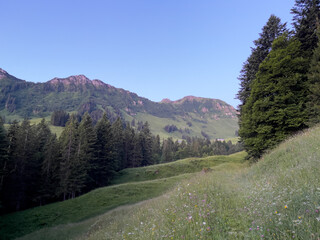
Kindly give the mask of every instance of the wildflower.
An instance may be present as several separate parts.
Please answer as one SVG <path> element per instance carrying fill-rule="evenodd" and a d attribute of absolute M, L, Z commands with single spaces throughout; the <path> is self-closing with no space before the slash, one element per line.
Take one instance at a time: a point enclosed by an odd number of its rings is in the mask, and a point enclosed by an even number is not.
<path fill-rule="evenodd" d="M 275 211 L 275 215 L 276 214 L 279 212 Z"/>
<path fill-rule="evenodd" d="M 252 231 L 252 228 L 249 228 L 249 231 Z"/>
<path fill-rule="evenodd" d="M 286 209 L 289 207 L 286 205 L 283 207 Z"/>
<path fill-rule="evenodd" d="M 203 225 L 206 225 L 206 222 L 203 222 Z"/>

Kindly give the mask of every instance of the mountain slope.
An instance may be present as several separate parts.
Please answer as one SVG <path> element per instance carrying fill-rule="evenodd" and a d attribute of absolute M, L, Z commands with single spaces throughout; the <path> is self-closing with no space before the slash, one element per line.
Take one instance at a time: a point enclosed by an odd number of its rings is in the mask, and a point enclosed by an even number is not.
<path fill-rule="evenodd" d="M 154 102 L 123 89 L 116 88 L 99 80 L 90 80 L 86 76 L 82 75 L 71 76 L 66 78 L 55 78 L 49 81 L 42 83 L 35 83 L 22 80 L 16 78 L 0 68 L 0 115 L 4 115 L 9 120 L 26 117 L 35 118 L 50 116 L 53 111 L 58 110 L 64 110 L 70 112 L 78 112 L 81 114 L 88 111 L 94 119 L 100 118 L 105 111 L 112 116 L 119 116 L 128 121 L 149 121 L 152 130 L 154 134 L 159 134 L 163 137 L 167 137 L 182 138 L 188 136 L 192 137 L 197 136 L 201 137 L 206 136 L 213 138 L 221 138 L 234 137 L 237 129 L 237 121 L 236 110 L 231 106 L 220 100 L 189 96 L 176 101 L 164 100 L 161 102 Z M 167 125 L 176 125 L 176 130 L 169 132 L 163 129 Z"/>

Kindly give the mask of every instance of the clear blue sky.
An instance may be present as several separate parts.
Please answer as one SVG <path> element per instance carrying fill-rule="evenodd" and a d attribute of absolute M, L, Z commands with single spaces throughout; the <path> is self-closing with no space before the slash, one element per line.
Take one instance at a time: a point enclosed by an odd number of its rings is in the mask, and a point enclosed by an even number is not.
<path fill-rule="evenodd" d="M 243 63 L 250 54 L 250 48 L 271 14 L 278 16 L 291 27 L 292 16 L 290 10 L 294 4 L 294 0 L 230 0 L 226 1 L 216 0 L 75 0 L 56 0 L 52 1 L 36 0 L 0 0 L 0 67 L 16 77 L 32 82 L 44 82 L 56 77 L 66 77 L 72 75 L 83 74 L 92 79 L 99 79 L 116 87 L 123 88 L 154 101 L 159 101 L 164 98 L 176 100 L 188 95 L 221 99 L 236 107 L 239 102 L 234 99 L 239 87 L 238 77 Z"/>

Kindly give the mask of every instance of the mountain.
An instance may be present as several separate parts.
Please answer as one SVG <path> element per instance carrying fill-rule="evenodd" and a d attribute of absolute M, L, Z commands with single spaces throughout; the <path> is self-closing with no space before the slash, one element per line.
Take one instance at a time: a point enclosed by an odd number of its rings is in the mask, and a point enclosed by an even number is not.
<path fill-rule="evenodd" d="M 105 112 L 111 117 L 120 116 L 124 119 L 135 124 L 140 121 L 148 121 L 154 134 L 160 134 L 161 137 L 167 137 L 182 138 L 188 136 L 202 136 L 213 138 L 221 138 L 234 137 L 237 129 L 237 113 L 234 108 L 221 100 L 188 96 L 176 101 L 165 99 L 160 102 L 153 102 L 134 93 L 107 84 L 100 80 L 91 80 L 83 75 L 77 75 L 64 78 L 53 78 L 52 80 L 42 83 L 34 83 L 19 79 L 9 74 L 0 67 L 0 115 L 4 116 L 7 121 L 15 119 L 48 117 L 56 110 L 64 110 L 68 112 L 77 112 L 81 114 L 88 111 L 95 121 Z"/>

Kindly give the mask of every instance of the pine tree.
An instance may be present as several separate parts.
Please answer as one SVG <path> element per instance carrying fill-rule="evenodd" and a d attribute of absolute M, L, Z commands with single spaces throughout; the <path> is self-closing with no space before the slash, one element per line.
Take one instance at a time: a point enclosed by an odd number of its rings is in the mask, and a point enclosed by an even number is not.
<path fill-rule="evenodd" d="M 113 175 L 115 168 L 113 158 L 113 151 L 114 153 L 113 145 L 113 141 L 111 129 L 111 125 L 106 116 L 106 114 L 104 114 L 95 127 L 96 138 L 95 149 L 95 171 L 93 176 L 92 176 L 95 182 L 98 187 L 106 186 L 110 181 Z"/>
<path fill-rule="evenodd" d="M 152 143 L 152 160 L 153 164 L 159 164 L 161 160 L 161 145 L 160 136 L 158 135 L 154 137 L 153 136 Z"/>
<path fill-rule="evenodd" d="M 141 132 L 140 133 L 140 140 L 142 152 L 142 163 L 141 161 L 142 166 L 146 166 L 152 164 L 152 136 L 150 131 L 148 122 L 144 122 L 146 123 L 144 124 Z"/>
<path fill-rule="evenodd" d="M 244 64 L 239 77 L 240 83 L 240 89 L 236 97 L 241 101 L 240 108 L 241 112 L 241 106 L 245 104 L 247 100 L 250 95 L 252 81 L 254 80 L 259 69 L 259 66 L 262 62 L 267 56 L 271 50 L 272 42 L 286 30 L 286 24 L 281 24 L 281 19 L 273 15 L 271 15 L 266 24 L 262 29 L 262 33 L 259 33 L 260 37 L 256 40 L 254 42 L 255 47 L 251 49 L 251 54 L 247 60 Z"/>
<path fill-rule="evenodd" d="M 308 58 L 312 57 L 312 51 L 316 48 L 318 40 L 317 33 L 316 35 L 316 30 L 319 24 L 320 14 L 320 0 L 295 0 L 295 6 L 290 10 L 293 15 L 293 23 L 295 30 L 297 39 L 301 42 L 301 48 L 304 52 L 304 56 Z"/>
<path fill-rule="evenodd" d="M 57 195 L 63 195 L 63 200 L 75 197 L 76 192 L 80 192 L 83 186 L 79 186 L 80 190 L 76 184 L 75 178 L 85 179 L 87 174 L 82 174 L 78 176 L 74 174 L 76 174 L 79 163 L 76 159 L 76 152 L 78 144 L 79 139 L 78 134 L 78 123 L 75 115 L 71 115 L 71 116 L 67 123 L 65 128 L 60 136 L 59 140 L 61 147 L 61 153 L 60 172 L 59 177 L 60 175 L 60 187 L 58 190 Z"/>
<path fill-rule="evenodd" d="M 1 203 L 3 200 L 3 194 L 4 196 L 3 187 L 4 181 L 5 181 L 9 173 L 8 168 L 8 141 L 5 129 L 4 128 L 2 119 L 0 116 L 0 214 L 1 212 L 2 205 Z"/>
<path fill-rule="evenodd" d="M 86 112 L 83 116 L 78 129 L 78 133 L 79 139 L 76 151 L 76 161 L 78 166 L 76 170 L 77 172 L 77 179 L 75 179 L 78 190 L 80 193 L 86 187 L 86 191 L 93 189 L 95 171 L 97 167 L 95 163 L 95 153 L 94 155 L 95 150 L 96 136 L 93 126 L 92 120 L 89 114 Z"/>
<path fill-rule="evenodd" d="M 134 137 L 133 146 L 134 146 L 132 156 L 132 162 L 131 160 L 132 167 L 138 167 L 142 166 L 143 156 L 142 147 L 141 143 L 140 134 L 136 134 Z"/>
<path fill-rule="evenodd" d="M 272 46 L 272 50 L 266 59 L 260 66 L 257 76 L 252 85 L 252 90 L 248 101 L 243 108 L 242 123 L 239 134 L 250 157 L 256 159 L 260 157 L 265 150 L 271 148 L 291 134 L 304 128 L 307 117 L 306 104 L 308 89 L 306 74 L 308 65 L 306 60 L 302 56 L 300 49 L 300 43 L 292 38 L 287 34 L 284 35 L 275 40 Z"/>
<path fill-rule="evenodd" d="M 134 150 L 135 132 L 133 128 L 131 127 L 129 123 L 128 122 L 124 131 L 124 168 L 133 167 L 133 160 L 134 156 L 133 154 Z"/>
<path fill-rule="evenodd" d="M 113 154 L 115 170 L 118 171 L 124 168 L 124 133 L 123 124 L 121 118 L 118 118 L 112 125 L 111 129 L 112 129 L 113 138 L 114 154 Z"/>
<path fill-rule="evenodd" d="M 54 200 L 58 197 L 56 194 L 59 188 L 60 160 L 61 162 L 61 147 L 57 139 L 56 135 L 50 135 L 49 139 L 44 147 L 44 159 L 42 163 L 41 176 L 42 174 L 42 182 L 40 186 L 41 191 L 42 203 L 45 204 Z"/>
<path fill-rule="evenodd" d="M 320 122 L 320 29 L 319 27 L 317 31 L 319 42 L 318 40 L 318 45 L 316 49 L 314 50 L 309 69 L 308 76 L 310 86 L 309 87 L 309 100 L 308 104 L 309 114 L 310 119 L 308 123 L 310 127 Z"/>
<path fill-rule="evenodd" d="M 165 163 L 166 162 L 172 162 L 174 160 L 173 157 L 174 147 L 174 143 L 172 139 L 173 138 L 169 138 L 165 140 L 164 139 L 162 146 L 162 151 L 161 162 Z"/>

